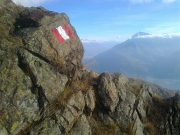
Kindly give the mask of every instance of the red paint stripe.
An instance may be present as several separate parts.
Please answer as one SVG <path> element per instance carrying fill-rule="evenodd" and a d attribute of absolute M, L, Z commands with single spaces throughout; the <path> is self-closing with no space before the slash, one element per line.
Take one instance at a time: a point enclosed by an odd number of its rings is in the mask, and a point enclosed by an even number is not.
<path fill-rule="evenodd" d="M 73 32 L 71 30 L 68 26 L 69 25 L 64 24 L 66 25 L 63 25 L 62 27 L 65 31 L 67 35 L 71 38 L 75 37 L 74 36 Z"/>
<path fill-rule="evenodd" d="M 64 42 L 64 40 L 60 34 L 59 34 L 58 30 L 54 28 L 54 29 L 51 30 L 51 31 L 57 39 L 60 44 Z"/>

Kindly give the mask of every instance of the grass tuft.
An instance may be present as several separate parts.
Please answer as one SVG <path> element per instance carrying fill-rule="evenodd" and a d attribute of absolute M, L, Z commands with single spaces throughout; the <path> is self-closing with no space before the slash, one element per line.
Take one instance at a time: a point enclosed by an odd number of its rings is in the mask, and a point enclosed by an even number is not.
<path fill-rule="evenodd" d="M 136 83 L 135 82 L 132 86 L 132 89 L 130 91 L 137 97 L 139 94 L 141 89 L 141 85 Z"/>
<path fill-rule="evenodd" d="M 144 123 L 144 128 L 147 132 L 151 134 L 155 134 L 157 130 L 153 124 L 151 123 L 146 123 L 145 125 Z"/>
<path fill-rule="evenodd" d="M 90 122 L 93 134 L 94 135 L 116 135 L 119 129 L 118 124 L 113 122 L 107 125 L 102 123 L 101 122 L 96 120 L 93 118 L 91 118 Z"/>

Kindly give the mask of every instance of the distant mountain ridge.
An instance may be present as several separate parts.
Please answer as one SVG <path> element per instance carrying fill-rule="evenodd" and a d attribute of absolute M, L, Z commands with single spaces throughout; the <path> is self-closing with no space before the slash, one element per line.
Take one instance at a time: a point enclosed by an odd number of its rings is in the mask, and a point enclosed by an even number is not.
<path fill-rule="evenodd" d="M 110 49 L 114 46 L 120 43 L 121 42 L 115 41 L 107 41 L 93 40 L 85 39 L 81 39 L 81 41 L 83 45 L 85 51 L 84 54 L 83 61 L 85 62 L 92 58 L 98 54 L 102 52 L 106 51 Z"/>
<path fill-rule="evenodd" d="M 130 77 L 139 77 L 151 82 L 162 86 L 167 88 L 174 89 L 180 89 L 180 61 L 179 63 L 180 55 L 180 36 L 166 36 L 169 34 L 163 34 L 160 36 L 154 36 L 153 38 L 151 34 L 141 32 L 131 36 L 135 38 L 128 39 L 124 42 L 113 47 L 113 48 L 101 53 L 94 57 L 89 61 L 85 63 L 86 67 L 97 72 L 102 72 L 106 71 L 111 73 L 116 72 L 120 72 Z M 145 38 L 142 36 L 147 36 L 152 38 Z"/>

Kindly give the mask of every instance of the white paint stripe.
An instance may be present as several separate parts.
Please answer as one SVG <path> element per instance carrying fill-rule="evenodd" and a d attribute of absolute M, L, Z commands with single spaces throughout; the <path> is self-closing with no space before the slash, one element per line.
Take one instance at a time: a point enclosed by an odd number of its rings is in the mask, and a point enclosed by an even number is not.
<path fill-rule="evenodd" d="M 64 39 L 65 40 L 69 39 L 70 38 L 66 33 L 64 29 L 60 26 L 56 28 L 60 34 Z"/>

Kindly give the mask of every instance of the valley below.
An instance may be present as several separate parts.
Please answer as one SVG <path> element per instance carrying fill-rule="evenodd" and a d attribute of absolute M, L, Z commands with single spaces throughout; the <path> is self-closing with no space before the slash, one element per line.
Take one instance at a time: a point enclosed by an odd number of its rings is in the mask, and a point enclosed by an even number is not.
<path fill-rule="evenodd" d="M 103 52 L 99 53 L 91 59 L 84 61 L 84 64 L 87 69 L 92 70 L 99 73 L 103 72 L 107 72 L 111 73 L 118 72 L 122 73 L 129 77 L 135 78 L 139 78 L 149 82 L 157 84 L 166 88 L 176 90 L 180 90 L 180 61 L 179 63 L 180 55 L 180 37 L 178 36 L 165 35 L 157 36 L 141 32 L 139 32 L 132 36 L 132 38 L 127 40 L 124 42 L 116 45 L 110 49 Z M 86 55 L 86 49 L 85 52 Z"/>

